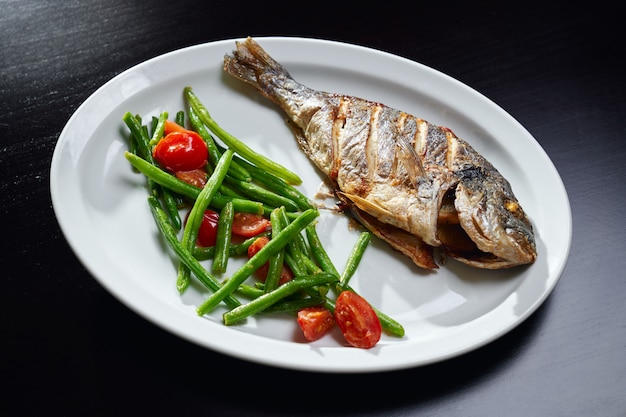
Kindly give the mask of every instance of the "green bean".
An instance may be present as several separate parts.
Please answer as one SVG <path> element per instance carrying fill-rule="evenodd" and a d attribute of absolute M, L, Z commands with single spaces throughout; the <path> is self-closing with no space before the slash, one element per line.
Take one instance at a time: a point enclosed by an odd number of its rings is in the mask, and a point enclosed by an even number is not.
<path fill-rule="evenodd" d="M 222 209 L 228 201 L 232 201 L 235 212 L 243 212 L 257 214 L 264 214 L 264 207 L 262 203 L 242 198 L 232 197 L 226 196 L 218 192 L 214 197 L 211 206 L 216 209 Z"/>
<path fill-rule="evenodd" d="M 285 250 L 283 248 L 270 258 L 268 269 L 265 280 L 264 292 L 269 292 L 278 287 L 284 262 Z M 272 238 L 276 238 L 283 228 L 282 220 L 281 220 L 278 208 L 273 210 L 270 216 Z"/>
<path fill-rule="evenodd" d="M 155 165 L 151 150 L 149 143 L 149 138 L 146 131 L 141 123 L 141 119 L 137 116 L 132 115 L 130 112 L 126 112 L 123 117 L 123 121 L 125 122 L 136 141 L 137 147 L 142 158 L 146 160 L 148 164 L 153 166 Z M 150 193 L 155 194 L 157 190 L 154 181 L 148 178 L 148 188 Z"/>
<path fill-rule="evenodd" d="M 349 279 L 353 274 L 363 255 L 365 248 L 369 242 L 371 236 L 364 236 L 370 232 L 364 232 L 359 237 L 347 261 L 346 267 L 342 275 L 342 279 L 347 281 L 339 281 L 333 288 L 337 296 L 343 290 L 348 290 L 355 291 L 348 284 Z M 314 256 L 321 265 L 324 272 L 331 273 L 340 276 L 337 271 L 320 241 L 314 223 L 305 228 Z M 404 329 L 401 324 L 379 310 L 373 307 L 379 319 L 384 330 L 391 335 L 401 337 L 404 335 Z M 334 312 L 334 304 L 328 301 L 325 307 Z"/>
<path fill-rule="evenodd" d="M 152 147 L 151 149 L 149 142 L 150 137 L 149 133 L 148 128 L 146 125 L 142 125 L 141 127 L 142 131 L 142 135 L 143 137 L 148 139 L 148 150 L 151 151 Z M 141 123 L 141 118 L 140 120 L 139 116 L 136 116 L 138 123 Z"/>
<path fill-rule="evenodd" d="M 128 136 L 129 145 L 129 149 L 128 151 L 133 154 L 136 154 L 140 152 L 139 148 L 138 147 L 138 142 L 134 135 L 133 135 L 131 131 Z M 134 167 L 133 166 L 134 172 L 138 172 L 138 170 Z"/>
<path fill-rule="evenodd" d="M 308 257 L 312 257 L 311 250 L 303 234 L 299 234 L 295 239 L 295 244 L 304 256 Z M 291 222 L 290 213 L 285 208 L 281 209 L 281 214 L 286 222 Z"/>
<path fill-rule="evenodd" d="M 382 327 L 385 332 L 389 335 L 399 337 L 403 337 L 405 333 L 403 326 L 398 322 L 372 305 L 372 307 L 380 321 Z M 324 298 L 324 305 L 329 311 L 334 312 L 335 307 L 334 302 L 328 299 L 329 298 Z M 349 286 L 346 286 L 346 290 L 357 292 Z M 312 296 L 314 295 L 311 291 L 308 295 Z M 315 293 L 319 293 L 320 289 L 317 289 Z M 336 288 L 336 285 L 331 287 Z"/>
<path fill-rule="evenodd" d="M 235 292 L 244 296 L 250 299 L 253 299 L 258 297 L 264 293 L 264 289 L 259 287 L 246 284 L 241 284 L 235 291 Z"/>
<path fill-rule="evenodd" d="M 182 226 L 182 221 L 178 209 L 178 203 L 175 196 L 173 196 L 172 191 L 166 188 L 162 187 L 160 191 L 163 197 L 170 220 L 173 226 L 176 230 L 180 230 Z"/>
<path fill-rule="evenodd" d="M 161 187 L 161 193 L 166 206 L 166 208 L 173 226 L 178 230 L 182 227 L 182 223 L 178 209 L 178 205 L 176 199 L 168 188 Z M 153 117 L 153 132 L 150 141 L 150 148 L 152 149 L 155 144 L 163 137 L 164 131 L 164 126 L 168 116 L 168 112 L 163 112 L 157 117 Z"/>
<path fill-rule="evenodd" d="M 340 278 L 339 285 L 340 291 L 346 289 L 349 281 L 356 271 L 358 266 L 371 239 L 371 235 L 370 232 L 364 231 L 359 236 L 346 262 L 346 265 Z"/>
<path fill-rule="evenodd" d="M 179 126 L 183 126 L 184 128 L 185 122 L 185 113 L 183 110 L 180 110 L 176 113 L 175 118 L 175 124 L 176 122 Z"/>
<path fill-rule="evenodd" d="M 191 252 L 195 246 L 199 228 L 203 218 L 204 213 L 224 178 L 229 167 L 234 152 L 229 150 L 224 153 L 220 159 L 213 174 L 209 178 L 199 194 L 188 216 L 186 224 L 183 232 L 182 243 L 185 248 Z M 189 270 L 181 263 L 178 270 L 177 288 L 181 293 L 189 286 Z"/>
<path fill-rule="evenodd" d="M 385 332 L 390 335 L 398 337 L 403 337 L 405 333 L 403 326 L 398 322 L 372 305 L 372 307 L 380 321 L 382 327 Z M 347 285 L 345 290 L 356 292 L 353 288 Z M 332 304 L 332 309 L 328 304 L 327 307 L 329 310 L 334 311 L 334 304 Z M 336 284 L 333 288 L 337 288 Z"/>
<path fill-rule="evenodd" d="M 158 118 L 153 118 L 154 125 L 152 138 L 149 137 L 145 126 L 142 126 L 139 116 L 133 116 L 127 112 L 124 116 L 124 120 L 131 131 L 131 133 L 135 139 L 137 144 L 144 159 L 152 165 L 157 166 L 152 155 L 152 144 L 157 142 L 163 134 L 163 125 L 168 113 L 163 111 Z M 179 231 L 181 223 L 175 199 L 169 191 L 165 189 L 158 190 L 154 180 L 148 178 L 148 186 L 151 193 L 159 194 L 163 197 L 172 225 Z"/>
<path fill-rule="evenodd" d="M 154 165 L 137 155 L 126 151 L 124 155 L 129 162 L 139 171 L 145 175 L 149 179 L 167 188 L 193 200 L 196 199 L 201 190 L 200 188 L 188 184 Z"/>
<path fill-rule="evenodd" d="M 306 275 L 307 271 L 300 259 L 300 254 L 297 250 L 297 244 L 292 240 L 286 244 L 284 252 L 284 261 L 296 276 L 301 275 Z M 285 227 L 291 222 L 286 216 L 286 211 L 284 207 L 279 207 L 275 209 L 274 218 L 274 223 L 281 228 Z"/>
<path fill-rule="evenodd" d="M 307 275 L 307 269 L 302 263 L 298 262 L 298 259 L 293 257 L 288 251 L 285 251 L 284 257 L 284 261 L 291 270 L 295 276 Z"/>
<path fill-rule="evenodd" d="M 269 172 L 258 167 L 236 155 L 232 160 L 237 162 L 250 173 L 256 183 L 263 185 L 266 189 L 284 197 L 296 203 L 301 210 L 305 210 L 314 207 L 310 200 L 295 187 Z M 223 151 L 223 150 L 228 149 L 216 143 L 217 148 Z"/>
<path fill-rule="evenodd" d="M 221 286 L 219 290 L 209 296 L 197 309 L 198 315 L 203 315 L 211 311 L 222 301 L 224 297 L 230 294 L 254 272 L 266 262 L 268 261 L 270 257 L 286 245 L 295 235 L 299 233 L 312 221 L 320 214 L 316 209 L 310 209 L 303 212 L 280 232 L 276 238 L 272 239 L 253 256 L 246 261 L 241 267 L 234 272 L 230 279 Z"/>
<path fill-rule="evenodd" d="M 314 274 L 324 272 L 312 259 L 308 257 L 295 245 L 291 245 L 291 247 L 287 248 L 285 255 L 285 261 L 292 270 L 295 275 L 303 275 Z"/>
<path fill-rule="evenodd" d="M 162 112 L 156 120 L 156 121 L 151 138 L 149 142 L 150 147 L 154 146 L 162 137 L 164 133 L 164 127 L 165 121 L 168 116 L 168 112 Z"/>
<path fill-rule="evenodd" d="M 166 172 L 136 155 L 126 151 L 125 154 L 126 159 L 139 171 L 155 182 L 191 200 L 196 200 L 202 189 L 189 184 Z M 221 209 L 227 201 L 233 201 L 235 212 L 244 212 L 260 214 L 264 214 L 264 208 L 262 203 L 250 200 L 239 198 L 233 198 L 216 193 L 211 203 L 214 208 Z"/>
<path fill-rule="evenodd" d="M 154 132 L 156 131 L 159 119 L 158 117 L 154 116 L 152 116 L 151 121 L 151 131 Z M 151 136 L 148 132 L 148 136 L 151 137 Z"/>
<path fill-rule="evenodd" d="M 324 272 L 333 273 L 338 277 L 340 276 L 337 270 L 324 247 L 320 239 L 316 228 L 316 224 L 310 224 L 305 230 L 306 235 L 310 246 L 311 247 L 313 256 Z"/>
<path fill-rule="evenodd" d="M 257 166 L 270 172 L 282 179 L 291 184 L 301 184 L 302 180 L 299 176 L 281 165 L 263 155 L 256 152 L 241 141 L 220 127 L 212 117 L 208 111 L 193 91 L 191 87 L 188 86 L 183 89 L 190 106 L 196 113 L 202 122 L 230 148 L 234 150 L 245 159 Z"/>
<path fill-rule="evenodd" d="M 403 337 L 405 333 L 403 326 L 398 322 L 372 305 L 372 307 L 379 319 L 382 327 L 385 332 L 390 335 L 398 337 Z M 345 289 L 351 291 L 356 292 L 355 290 L 348 285 Z"/>
<path fill-rule="evenodd" d="M 239 198 L 245 198 L 244 196 L 236 191 L 231 187 L 228 185 L 224 183 L 223 182 L 220 188 L 220 192 L 227 196 Z"/>
<path fill-rule="evenodd" d="M 209 154 L 209 158 L 215 165 L 223 152 L 217 146 L 213 138 L 197 115 L 193 108 L 189 108 L 188 114 L 192 129 L 202 137 L 207 145 L 207 147 Z M 251 175 L 246 169 L 241 166 L 241 164 L 233 159 L 229 172 L 235 178 L 245 181 L 251 181 Z"/>
<path fill-rule="evenodd" d="M 262 169 L 239 157 L 233 158 L 253 175 L 254 180 L 262 184 L 270 190 L 277 194 L 281 195 L 295 202 L 302 211 L 314 207 L 310 200 L 295 187 L 269 172 Z"/>
<path fill-rule="evenodd" d="M 398 322 L 375 307 L 373 305 L 372 307 L 380 321 L 381 326 L 386 333 L 392 336 L 403 337 L 405 333 L 403 326 Z M 333 313 L 335 309 L 335 305 L 333 301 L 326 297 L 322 291 L 328 287 L 320 287 L 316 288 L 308 288 L 304 290 L 311 297 L 322 296 L 323 302 L 323 306 Z M 346 290 L 356 292 L 353 288 L 347 285 Z M 335 284 L 332 288 L 336 288 Z"/>
<path fill-rule="evenodd" d="M 137 117 L 128 112 L 123 115 L 123 120 L 128 127 L 131 133 L 137 141 L 137 145 L 140 151 L 140 155 L 150 163 L 153 163 L 152 153 L 149 144 L 149 139 L 145 132 L 141 123 Z"/>
<path fill-rule="evenodd" d="M 228 263 L 232 226 L 234 214 L 232 200 L 224 206 L 220 212 L 217 229 L 215 251 L 212 267 L 212 273 L 222 273 L 226 271 Z"/>
<path fill-rule="evenodd" d="M 293 200 L 268 190 L 252 182 L 241 181 L 231 177 L 227 177 L 225 181 L 227 184 L 232 186 L 246 197 L 266 204 L 272 207 L 277 207 L 284 206 L 289 211 L 298 211 L 299 207 Z"/>
<path fill-rule="evenodd" d="M 319 274 L 297 277 L 292 280 L 285 283 L 271 292 L 262 295 L 223 314 L 223 320 L 225 325 L 231 325 L 244 319 L 250 316 L 258 313 L 286 297 L 295 293 L 305 288 L 310 287 L 327 284 L 337 280 L 337 277 L 331 274 L 320 273 Z"/>
<path fill-rule="evenodd" d="M 240 243 L 234 244 L 229 245 L 229 256 L 239 256 L 247 254 L 247 250 L 250 245 L 259 237 L 263 235 L 267 235 L 269 233 L 265 232 L 263 233 L 249 238 Z M 193 254 L 196 259 L 201 261 L 211 259 L 213 259 L 215 255 L 215 246 L 206 247 L 196 246 L 194 250 Z"/>
<path fill-rule="evenodd" d="M 311 260 L 311 262 L 314 262 L 314 259 L 311 250 L 305 237 L 304 234 L 301 234 L 296 237 L 296 243 L 299 249 L 303 255 Z"/>
<path fill-rule="evenodd" d="M 194 274 L 203 285 L 212 291 L 216 291 L 220 288 L 220 284 L 193 256 L 181 243 L 178 239 L 176 232 L 170 224 L 166 213 L 162 208 L 158 199 L 155 196 L 149 195 L 148 200 L 152 214 L 158 227 L 169 246 L 179 258 Z M 223 301 L 231 308 L 237 307 L 242 304 L 232 296 L 226 296 Z"/>
<path fill-rule="evenodd" d="M 189 107 L 188 113 L 190 122 L 192 129 L 196 132 L 205 140 L 209 154 L 209 159 L 215 163 L 220 159 L 221 153 L 217 147 L 213 138 L 197 115 L 193 108 Z"/>
<path fill-rule="evenodd" d="M 372 306 L 380 321 L 383 329 L 386 333 L 392 336 L 401 337 L 405 336 L 405 331 L 402 325 L 398 322 L 373 306 Z"/>
<path fill-rule="evenodd" d="M 344 290 L 349 290 L 355 292 L 353 288 L 349 286 L 349 280 L 353 275 L 364 254 L 366 248 L 371 240 L 371 233 L 366 231 L 360 234 L 349 256 L 339 282 L 334 288 L 337 294 Z M 405 331 L 402 325 L 390 317 L 373 306 L 372 306 L 378 317 L 384 330 L 389 334 L 395 336 L 400 337 L 404 336 Z"/>
<path fill-rule="evenodd" d="M 311 296 L 307 297 L 293 300 L 288 300 L 280 301 L 266 308 L 259 313 L 286 313 L 293 314 L 304 308 L 323 305 L 324 303 L 324 298 L 319 296 Z"/>
<path fill-rule="evenodd" d="M 301 248 L 299 244 L 300 240 L 298 239 L 302 237 L 299 233 L 299 235 L 294 237 L 291 241 L 287 243 L 286 252 L 292 259 L 290 259 L 291 265 L 296 265 L 300 268 L 301 266 L 305 271 L 299 272 L 294 271 L 295 275 L 303 274 L 307 274 L 316 273 L 315 269 L 319 270 L 316 265 L 312 270 L 311 267 L 310 259 L 307 259 L 307 256 Z M 283 224 L 288 224 L 289 220 L 286 216 L 286 211 L 283 205 L 282 207 L 279 208 L 279 214 L 282 218 Z"/>
<path fill-rule="evenodd" d="M 315 263 L 315 261 L 301 251 L 300 250 L 300 255 L 299 259 L 302 263 L 306 269 L 308 274 L 313 274 L 325 272 L 320 268 L 320 266 Z"/>

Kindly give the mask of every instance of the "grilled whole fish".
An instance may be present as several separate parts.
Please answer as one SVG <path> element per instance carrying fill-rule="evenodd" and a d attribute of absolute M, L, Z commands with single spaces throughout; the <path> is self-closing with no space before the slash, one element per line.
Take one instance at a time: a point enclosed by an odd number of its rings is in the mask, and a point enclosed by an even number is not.
<path fill-rule="evenodd" d="M 280 106 L 290 120 L 300 147 L 308 157 L 329 179 L 337 196 L 356 219 L 374 234 L 411 259 L 420 267 L 428 269 L 439 268 L 433 257 L 433 248 L 438 246 L 443 254 L 475 267 L 497 269 L 532 263 L 536 260 L 536 247 L 532 224 L 513 193 L 509 183 L 490 162 L 448 128 L 434 125 L 422 119 L 379 103 L 360 98 L 314 90 L 295 81 L 284 67 L 276 61 L 253 39 L 248 37 L 244 42 L 236 42 L 236 49 L 224 58 L 224 70 L 235 77 L 254 86 L 262 95 Z"/>

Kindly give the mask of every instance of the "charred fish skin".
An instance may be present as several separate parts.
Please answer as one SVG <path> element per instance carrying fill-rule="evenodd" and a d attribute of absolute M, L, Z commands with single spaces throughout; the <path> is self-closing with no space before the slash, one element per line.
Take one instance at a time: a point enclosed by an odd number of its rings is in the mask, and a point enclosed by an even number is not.
<path fill-rule="evenodd" d="M 284 67 L 263 50 L 251 37 L 236 43 L 236 49 L 224 58 L 224 70 L 235 77 L 254 86 L 265 97 L 278 104 L 291 121 L 300 147 L 307 156 L 334 185 L 338 196 L 362 224 L 423 268 L 432 269 L 437 267 L 432 257 L 432 247 L 440 247 L 443 253 L 469 265 L 481 268 L 500 269 L 534 262 L 537 254 L 532 224 L 512 192 L 509 182 L 481 155 L 448 128 L 434 125 L 422 119 L 379 103 L 355 97 L 315 90 L 295 81 Z M 442 220 L 442 208 L 445 197 L 454 202 L 447 205 L 447 221 Z"/>

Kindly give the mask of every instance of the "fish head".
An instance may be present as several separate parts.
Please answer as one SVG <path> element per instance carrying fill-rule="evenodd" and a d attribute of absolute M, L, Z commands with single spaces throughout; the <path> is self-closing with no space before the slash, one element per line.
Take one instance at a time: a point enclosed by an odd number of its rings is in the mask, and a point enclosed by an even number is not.
<path fill-rule="evenodd" d="M 453 237 L 454 233 L 445 232 L 454 228 L 440 227 L 444 253 L 469 265 L 490 269 L 498 269 L 533 263 L 537 255 L 532 223 L 515 197 L 507 180 L 499 175 L 493 175 L 491 170 L 473 170 L 471 175 L 464 175 L 454 189 L 454 208 L 458 217 L 457 235 L 465 235 L 461 238 Z"/>

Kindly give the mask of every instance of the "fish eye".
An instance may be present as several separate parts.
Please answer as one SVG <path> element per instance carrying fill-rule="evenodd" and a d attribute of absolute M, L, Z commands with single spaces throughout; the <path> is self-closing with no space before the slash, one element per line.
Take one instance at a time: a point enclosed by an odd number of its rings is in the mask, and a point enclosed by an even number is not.
<path fill-rule="evenodd" d="M 512 213 L 516 213 L 517 212 L 519 208 L 519 204 L 518 202 L 509 200 L 509 201 L 506 202 L 504 206 L 505 206 L 506 210 Z"/>

